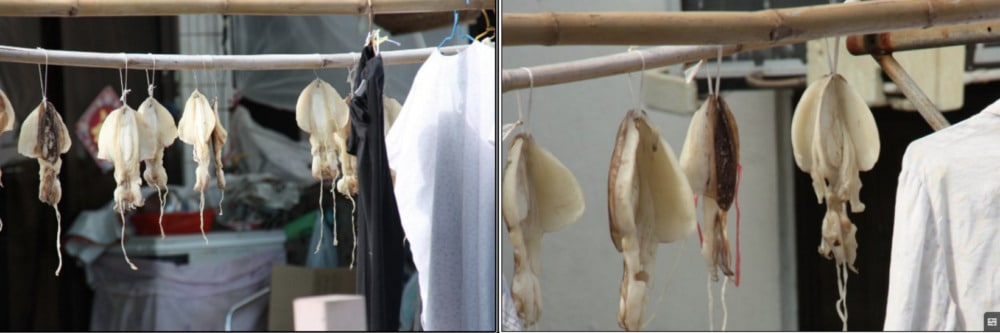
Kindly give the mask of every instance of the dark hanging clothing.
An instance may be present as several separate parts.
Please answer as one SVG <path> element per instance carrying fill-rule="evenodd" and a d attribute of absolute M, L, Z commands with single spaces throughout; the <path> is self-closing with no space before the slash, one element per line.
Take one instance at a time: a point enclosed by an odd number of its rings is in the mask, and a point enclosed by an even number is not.
<path fill-rule="evenodd" d="M 358 218 L 357 275 L 358 292 L 365 297 L 368 329 L 376 331 L 395 331 L 399 329 L 399 314 L 402 294 L 404 257 L 403 234 L 391 179 L 384 137 L 383 94 L 384 73 L 382 57 L 375 55 L 370 44 L 363 50 L 356 73 L 354 95 L 350 102 L 351 134 L 347 143 L 347 152 L 357 157 L 358 194 L 357 203 Z"/>

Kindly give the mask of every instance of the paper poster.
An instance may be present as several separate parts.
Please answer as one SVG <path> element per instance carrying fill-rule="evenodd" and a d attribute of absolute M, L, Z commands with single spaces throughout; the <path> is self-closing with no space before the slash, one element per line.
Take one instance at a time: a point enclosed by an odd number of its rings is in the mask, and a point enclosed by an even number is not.
<path fill-rule="evenodd" d="M 110 161 L 98 159 L 97 156 L 98 150 L 97 141 L 102 124 L 109 113 L 115 109 L 121 106 L 120 96 L 116 92 L 111 86 L 106 86 L 97 96 L 81 116 L 76 124 L 76 134 L 86 150 L 105 174 L 114 167 Z"/>

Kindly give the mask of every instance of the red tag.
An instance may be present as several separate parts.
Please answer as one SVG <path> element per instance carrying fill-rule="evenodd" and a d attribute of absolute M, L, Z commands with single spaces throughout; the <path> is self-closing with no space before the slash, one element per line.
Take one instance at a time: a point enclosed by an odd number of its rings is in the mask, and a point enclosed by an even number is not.
<path fill-rule="evenodd" d="M 98 147 L 97 146 L 97 141 L 101 127 L 105 119 L 110 112 L 122 105 L 120 97 L 112 87 L 106 86 L 96 97 L 81 116 L 76 124 L 76 134 L 87 151 L 104 173 L 112 170 L 113 166 L 110 161 L 102 160 L 97 158 Z"/>

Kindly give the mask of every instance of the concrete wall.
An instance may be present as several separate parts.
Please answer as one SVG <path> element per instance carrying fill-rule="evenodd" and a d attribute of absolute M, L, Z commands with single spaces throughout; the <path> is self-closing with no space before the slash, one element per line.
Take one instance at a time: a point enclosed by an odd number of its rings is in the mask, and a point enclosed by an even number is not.
<path fill-rule="evenodd" d="M 607 213 L 607 174 L 617 128 L 626 111 L 634 106 L 625 74 L 599 79 L 534 89 L 529 127 L 538 143 L 556 155 L 577 177 L 585 196 L 587 210 L 577 223 L 557 233 L 548 234 L 543 241 L 542 271 L 540 275 L 543 309 L 536 330 L 618 330 L 617 317 L 623 260 L 610 240 Z M 742 279 L 740 288 L 727 287 L 728 330 L 770 330 L 795 329 L 794 256 L 788 251 L 783 251 L 780 226 L 788 222 L 782 187 L 792 178 L 780 181 L 784 163 L 790 163 L 785 125 L 790 113 L 789 94 L 770 90 L 726 91 L 723 85 L 723 95 L 733 109 L 740 129 L 743 176 L 739 199 L 742 211 Z M 685 240 L 660 246 L 647 313 L 656 317 L 644 328 L 650 330 L 708 330 L 707 272 L 700 252 L 697 234 Z M 502 67 L 509 69 L 625 52 L 628 47 L 562 46 L 558 47 L 520 46 L 502 49 Z M 511 12 L 564 11 L 661 10 L 676 9 L 675 1 L 641 1 L 587 2 L 553 1 L 505 1 L 503 11 Z M 652 111 L 648 114 L 678 156 L 691 117 Z M 518 112 L 515 91 L 502 95 L 504 124 L 516 121 Z M 513 255 L 505 231 L 502 235 L 502 272 L 508 284 L 511 280 Z M 722 314 L 717 283 L 713 288 L 716 331 L 721 327 Z M 735 236 L 735 213 L 731 213 L 729 236 Z M 527 112 L 528 90 L 521 90 L 521 100 Z M 503 142 L 504 161 L 509 142 Z"/>

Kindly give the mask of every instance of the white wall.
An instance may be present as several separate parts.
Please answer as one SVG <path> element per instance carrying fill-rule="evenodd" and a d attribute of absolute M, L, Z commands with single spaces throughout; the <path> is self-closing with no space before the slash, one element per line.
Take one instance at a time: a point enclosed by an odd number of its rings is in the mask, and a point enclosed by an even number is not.
<path fill-rule="evenodd" d="M 607 212 L 607 173 L 617 128 L 626 111 L 633 106 L 625 74 L 606 78 L 534 89 L 530 128 L 538 143 L 556 155 L 577 177 L 585 196 L 587 210 L 577 223 L 561 231 L 546 235 L 543 241 L 542 271 L 540 276 L 543 312 L 535 330 L 618 330 L 617 317 L 623 258 L 614 248 L 609 235 Z M 723 95 L 733 110 L 740 129 L 742 162 L 744 170 L 739 199 L 742 211 L 742 279 L 740 288 L 727 287 L 728 330 L 770 330 L 795 329 L 794 280 L 794 255 L 782 250 L 779 227 L 787 214 L 780 191 L 788 183 L 779 182 L 779 163 L 791 162 L 783 151 L 788 131 L 775 124 L 787 121 L 789 103 L 783 101 L 789 95 L 768 90 L 746 91 L 726 91 L 723 85 Z M 685 241 L 660 246 L 647 313 L 656 317 L 644 328 L 648 330 L 709 330 L 706 287 L 707 273 L 695 233 Z M 519 46 L 502 48 L 502 67 L 508 69 L 586 58 L 626 51 L 627 47 L 558 46 L 554 47 Z M 668 1 L 580 2 L 579 1 L 505 1 L 504 12 L 648 10 L 662 11 L 676 5 Z M 649 117 L 678 155 L 691 117 L 650 111 Z M 518 119 L 515 91 L 502 95 L 502 122 L 506 124 Z M 505 231 L 502 235 L 502 271 L 507 283 L 511 281 L 513 255 Z M 717 284 L 713 289 L 716 319 L 715 330 L 720 328 L 722 314 Z M 729 234 L 735 243 L 735 211 L 731 215 Z M 521 90 L 521 101 L 527 108 L 528 90 Z M 504 160 L 509 142 L 504 142 Z M 661 303 L 656 302 L 665 290 Z"/>

